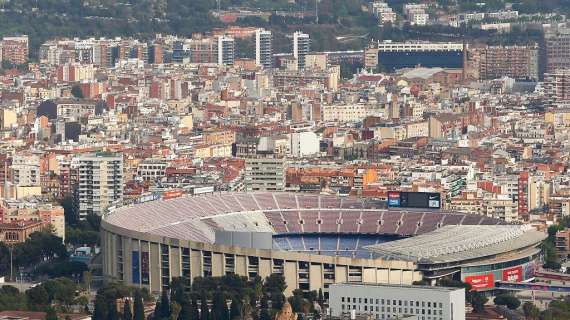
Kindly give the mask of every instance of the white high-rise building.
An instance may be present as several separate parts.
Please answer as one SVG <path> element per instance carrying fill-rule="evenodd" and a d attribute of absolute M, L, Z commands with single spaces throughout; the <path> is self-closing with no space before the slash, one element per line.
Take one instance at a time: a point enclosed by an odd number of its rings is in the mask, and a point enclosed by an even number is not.
<path fill-rule="evenodd" d="M 298 31 L 293 34 L 293 54 L 295 59 L 297 60 L 298 70 L 303 70 L 305 67 L 305 57 L 310 51 L 310 47 L 311 41 L 309 35 L 301 32 L 302 31 Z"/>
<path fill-rule="evenodd" d="M 82 155 L 78 159 L 78 174 L 79 178 L 76 196 L 76 202 L 78 211 L 80 218 L 84 219 L 87 215 L 92 214 L 101 215 L 106 212 L 109 207 L 120 204 L 123 199 L 123 162 L 122 155 L 109 153 L 97 153 L 93 154 Z"/>
<path fill-rule="evenodd" d="M 219 36 L 218 39 L 218 65 L 222 65 L 233 66 L 235 57 L 235 42 L 234 38 L 226 36 Z"/>
<path fill-rule="evenodd" d="M 273 64 L 272 36 L 271 31 L 266 30 L 262 29 L 258 29 L 256 32 L 256 43 L 255 41 L 256 47 L 256 63 L 258 66 L 262 66 L 267 69 L 272 68 Z"/>

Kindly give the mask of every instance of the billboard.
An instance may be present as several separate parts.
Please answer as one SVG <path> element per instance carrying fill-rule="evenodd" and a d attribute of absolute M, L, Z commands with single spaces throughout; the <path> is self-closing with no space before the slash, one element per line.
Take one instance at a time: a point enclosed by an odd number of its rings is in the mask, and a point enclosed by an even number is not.
<path fill-rule="evenodd" d="M 172 199 L 180 197 L 184 195 L 184 191 L 182 190 L 169 190 L 171 191 L 166 191 L 162 193 L 162 199 L 165 200 Z"/>
<path fill-rule="evenodd" d="M 523 270 L 522 266 L 519 266 L 511 268 L 502 270 L 502 279 L 503 281 L 514 282 L 522 282 L 523 280 Z"/>
<path fill-rule="evenodd" d="M 408 192 L 388 191 L 388 207 L 414 208 L 435 209 L 441 209 L 441 196 L 439 193 L 419 192 Z"/>
<path fill-rule="evenodd" d="M 400 192 L 388 192 L 388 206 L 391 207 L 400 207 Z"/>
<path fill-rule="evenodd" d="M 489 289 L 494 288 L 494 276 L 491 272 L 490 274 L 478 275 L 469 276 L 465 277 L 465 282 L 471 285 L 472 289 L 472 290 L 476 290 Z"/>
<path fill-rule="evenodd" d="M 140 284 L 140 276 L 139 257 L 139 252 L 137 251 L 132 251 L 132 282 L 135 284 Z"/>
<path fill-rule="evenodd" d="M 150 284 L 149 265 L 149 252 L 141 252 L 140 263 L 141 284 Z"/>

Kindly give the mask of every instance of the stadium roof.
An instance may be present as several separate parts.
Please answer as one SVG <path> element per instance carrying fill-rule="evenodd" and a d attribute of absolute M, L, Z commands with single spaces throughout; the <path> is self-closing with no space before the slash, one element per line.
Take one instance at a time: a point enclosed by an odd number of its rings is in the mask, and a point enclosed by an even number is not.
<path fill-rule="evenodd" d="M 411 261 L 428 264 L 456 262 L 491 256 L 525 248 L 535 245 L 546 238 L 546 234 L 526 225 L 489 225 L 485 226 L 477 225 L 449 225 L 432 232 L 413 237 L 366 247 L 367 249 L 380 254 L 386 258 Z"/>

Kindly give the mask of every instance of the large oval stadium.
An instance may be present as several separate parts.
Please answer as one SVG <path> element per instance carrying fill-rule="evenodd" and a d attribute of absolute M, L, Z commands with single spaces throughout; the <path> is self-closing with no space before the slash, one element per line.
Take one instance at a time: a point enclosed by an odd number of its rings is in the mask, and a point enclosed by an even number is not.
<path fill-rule="evenodd" d="M 251 277 L 265 277 L 273 273 L 282 274 L 287 282 L 287 295 L 295 289 L 312 290 L 324 289 L 325 295 L 329 284 L 340 282 L 410 284 L 415 281 L 449 277 L 469 282 L 477 289 L 492 289 L 495 281 L 522 281 L 532 278 L 535 265 L 540 255 L 539 245 L 546 235 L 529 227 L 517 225 L 507 225 L 504 221 L 484 216 L 440 211 L 387 209 L 382 202 L 351 197 L 279 192 L 273 193 L 261 192 L 257 193 L 220 193 L 164 199 L 118 208 L 106 215 L 101 223 L 104 276 L 132 285 L 148 287 L 153 293 L 166 288 L 173 277 L 185 277 L 190 280 L 196 277 L 235 274 Z"/>

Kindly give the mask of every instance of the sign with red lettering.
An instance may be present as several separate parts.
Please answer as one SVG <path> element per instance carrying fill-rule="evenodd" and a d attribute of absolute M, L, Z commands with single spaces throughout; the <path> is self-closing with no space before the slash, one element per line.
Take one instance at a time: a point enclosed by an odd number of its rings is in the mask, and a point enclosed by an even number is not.
<path fill-rule="evenodd" d="M 504 269 L 502 275 L 503 281 L 516 282 L 522 282 L 523 278 L 523 271 L 522 266 L 518 266 L 516 267 L 511 268 L 507 269 Z"/>
<path fill-rule="evenodd" d="M 483 275 L 479 275 L 469 276 L 465 277 L 465 282 L 471 285 L 472 289 L 473 290 L 477 290 L 494 288 L 494 275 L 492 274 L 487 274 Z"/>
<path fill-rule="evenodd" d="M 180 197 L 184 195 L 184 192 L 181 190 L 174 190 L 170 191 L 166 191 L 162 194 L 162 198 L 163 200 L 172 199 Z"/>

